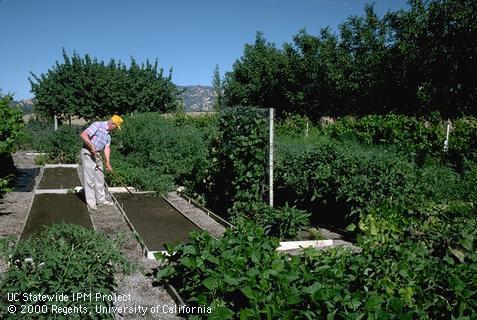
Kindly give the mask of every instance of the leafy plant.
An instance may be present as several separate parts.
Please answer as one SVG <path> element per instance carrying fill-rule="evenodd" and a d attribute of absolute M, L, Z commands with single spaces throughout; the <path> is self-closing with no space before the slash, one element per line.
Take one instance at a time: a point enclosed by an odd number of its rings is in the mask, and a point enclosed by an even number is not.
<path fill-rule="evenodd" d="M 2 96 L 0 93 L 0 161 L 1 165 L 0 170 L 0 197 L 6 192 L 11 191 L 8 187 L 10 178 L 10 174 L 14 171 L 13 162 L 10 155 L 16 148 L 19 141 L 23 136 L 24 132 L 24 124 L 22 118 L 22 112 L 18 107 L 11 107 L 12 97 L 8 95 Z"/>
<path fill-rule="evenodd" d="M 299 231 L 303 229 L 309 225 L 309 220 L 310 214 L 292 207 L 289 207 L 287 203 L 282 207 L 272 207 L 262 202 L 245 204 L 240 207 L 236 207 L 234 216 L 239 218 L 239 219 L 244 217 L 255 222 L 264 229 L 266 235 L 269 236 L 277 237 L 282 240 L 295 239 Z"/>
<path fill-rule="evenodd" d="M 114 276 L 116 272 L 127 272 L 131 270 L 131 264 L 120 254 L 117 243 L 94 231 L 75 225 L 68 225 L 62 224 L 50 226 L 33 238 L 21 240 L 14 246 L 8 246 L 4 254 L 10 265 L 0 283 L 1 305 L 0 315 L 5 319 L 16 318 L 17 314 L 6 313 L 7 305 L 15 305 L 20 313 L 20 305 L 27 303 L 22 293 L 42 294 L 52 296 L 56 294 L 65 294 L 70 298 L 66 301 L 27 301 L 34 306 L 48 306 L 55 305 L 66 308 L 78 306 L 78 301 L 72 300 L 73 294 L 79 293 L 92 294 L 93 298 L 81 302 L 91 313 L 84 314 L 76 313 L 75 315 L 59 314 L 53 315 L 58 319 L 82 318 L 95 319 L 112 319 L 113 315 L 106 313 L 94 313 L 95 306 L 111 307 L 111 302 L 106 299 L 95 299 L 96 294 L 109 295 L 114 291 L 116 285 Z M 40 313 L 24 314 L 25 319 L 51 319 L 52 313 Z M 7 293 L 21 293 L 18 301 L 7 301 Z"/>
<path fill-rule="evenodd" d="M 429 221 L 425 225 L 406 222 L 410 228 L 385 239 L 378 235 L 393 234 L 395 230 L 388 230 L 385 225 L 375 229 L 376 233 L 369 233 L 357 239 L 363 251 L 357 255 L 346 249 L 306 250 L 303 256 L 289 256 L 280 254 L 274 249 L 277 245 L 276 239 L 265 237 L 265 231 L 250 222 L 240 223 L 236 230 L 228 229 L 223 238 L 216 240 L 206 233 L 196 233 L 188 244 L 168 248 L 169 256 L 161 257 L 166 263 L 156 272 L 156 277 L 160 282 L 172 284 L 189 304 L 211 306 L 212 314 L 198 314 L 195 318 L 241 319 L 249 318 L 292 319 L 450 319 L 454 318 L 473 319 L 477 314 L 477 277 L 474 270 L 477 266 L 476 243 L 474 232 L 477 222 L 475 218 Z"/>
<path fill-rule="evenodd" d="M 222 111 L 218 120 L 217 134 L 208 146 L 211 150 L 211 163 L 206 180 L 205 192 L 208 206 L 225 215 L 227 210 L 231 213 L 235 208 L 248 203 L 261 201 L 266 189 L 267 160 L 267 121 L 259 109 L 249 108 L 229 108 Z"/>
<path fill-rule="evenodd" d="M 202 179 L 205 175 L 208 152 L 205 145 L 204 132 L 188 124 L 179 125 L 174 119 L 167 118 L 157 113 L 144 113 L 125 117 L 125 124 L 122 129 L 114 135 L 112 146 L 113 151 L 112 162 L 115 169 L 129 184 L 144 190 L 154 190 L 160 192 L 164 192 L 174 189 L 174 185 L 191 184 Z"/>

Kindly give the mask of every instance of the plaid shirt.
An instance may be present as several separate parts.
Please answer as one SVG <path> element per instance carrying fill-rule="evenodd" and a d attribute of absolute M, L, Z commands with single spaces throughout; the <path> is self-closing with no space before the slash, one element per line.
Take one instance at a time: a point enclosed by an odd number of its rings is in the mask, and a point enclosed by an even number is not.
<path fill-rule="evenodd" d="M 88 127 L 85 131 L 88 135 L 92 143 L 97 151 L 101 151 L 106 147 L 104 146 L 109 146 L 111 141 L 111 137 L 108 131 L 108 126 L 107 121 L 102 121 L 98 122 L 95 122 Z"/>

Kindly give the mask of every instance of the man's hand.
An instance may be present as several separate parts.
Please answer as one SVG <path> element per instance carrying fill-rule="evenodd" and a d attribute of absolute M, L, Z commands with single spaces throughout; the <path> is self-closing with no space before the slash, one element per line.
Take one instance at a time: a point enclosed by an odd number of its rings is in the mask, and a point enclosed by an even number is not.
<path fill-rule="evenodd" d="M 106 169 L 109 173 L 110 172 L 113 170 L 111 165 L 109 164 L 111 163 L 106 163 Z"/>

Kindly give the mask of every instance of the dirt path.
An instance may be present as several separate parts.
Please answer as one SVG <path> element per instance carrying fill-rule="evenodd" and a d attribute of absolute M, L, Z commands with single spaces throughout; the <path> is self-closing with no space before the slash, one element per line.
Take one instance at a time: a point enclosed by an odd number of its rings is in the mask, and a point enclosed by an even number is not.
<path fill-rule="evenodd" d="M 173 314 L 166 312 L 176 305 L 163 287 L 152 285 L 154 278 L 152 274 L 153 268 L 157 267 L 157 262 L 146 259 L 138 242 L 128 227 L 118 208 L 114 207 L 100 207 L 98 211 L 93 213 L 91 217 L 95 229 L 106 234 L 111 237 L 123 237 L 121 250 L 128 259 L 138 264 L 140 270 L 130 275 L 116 275 L 118 285 L 117 294 L 129 296 L 131 300 L 115 304 L 116 306 L 130 307 L 130 312 L 116 314 L 116 319 L 183 319 Z M 25 152 L 18 152 L 13 155 L 14 163 L 20 174 L 15 178 L 14 191 L 6 194 L 0 202 L 0 238 L 11 236 L 19 239 L 34 197 L 34 188 L 39 184 L 38 175 L 40 168 L 34 164 L 34 156 L 29 155 Z M 7 263 L 0 257 L 0 276 L 7 270 Z"/>

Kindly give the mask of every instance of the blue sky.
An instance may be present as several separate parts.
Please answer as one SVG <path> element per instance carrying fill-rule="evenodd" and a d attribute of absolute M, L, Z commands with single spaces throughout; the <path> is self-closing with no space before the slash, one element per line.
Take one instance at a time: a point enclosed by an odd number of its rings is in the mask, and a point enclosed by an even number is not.
<path fill-rule="evenodd" d="M 242 56 L 244 43 L 253 43 L 257 31 L 262 31 L 266 39 L 280 47 L 285 42 L 291 42 L 293 37 L 301 28 L 316 36 L 322 27 L 330 26 L 334 31 L 349 15 L 362 15 L 365 3 L 371 1 L 351 0 L 177 0 L 170 1 L 152 0 L 0 0 L 0 88 L 3 94 L 12 93 L 16 100 L 32 97 L 29 80 L 30 71 L 37 75 L 44 73 L 58 61 L 62 62 L 62 47 L 70 55 L 75 51 L 81 55 L 88 54 L 101 60 L 108 61 L 113 58 L 129 65 L 131 55 L 139 62 L 158 60 L 159 65 L 167 73 L 173 67 L 172 80 L 177 85 L 211 85 L 214 66 L 219 65 L 221 74 L 231 70 L 234 61 Z M 375 8 L 380 16 L 389 10 L 408 8 L 405 0 L 375 0 Z"/>

